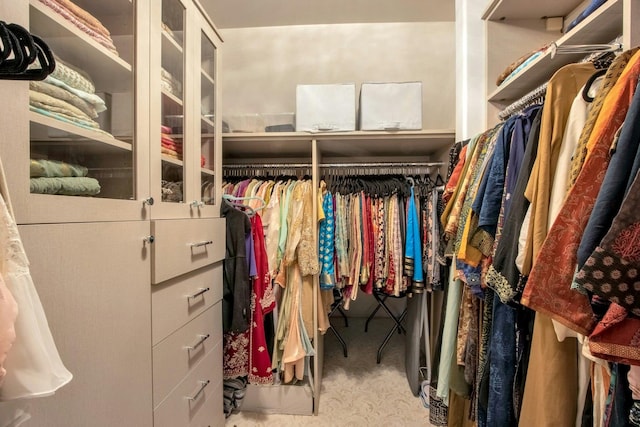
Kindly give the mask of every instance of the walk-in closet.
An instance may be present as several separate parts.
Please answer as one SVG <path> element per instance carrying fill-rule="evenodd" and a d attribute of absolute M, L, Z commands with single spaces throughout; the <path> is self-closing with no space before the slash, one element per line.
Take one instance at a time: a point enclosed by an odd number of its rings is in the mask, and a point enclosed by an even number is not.
<path fill-rule="evenodd" d="M 636 0 L 398 0 L 311 1 L 307 0 L 17 0 L 0 2 L 0 353 L 0 427 L 428 426 L 435 427 L 640 427 L 640 59 L 640 3 Z"/>

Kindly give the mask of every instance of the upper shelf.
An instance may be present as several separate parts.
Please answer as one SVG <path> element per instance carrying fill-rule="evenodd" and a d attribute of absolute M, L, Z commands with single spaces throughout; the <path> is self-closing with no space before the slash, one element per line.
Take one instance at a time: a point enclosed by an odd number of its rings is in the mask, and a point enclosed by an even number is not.
<path fill-rule="evenodd" d="M 552 17 L 565 16 L 580 5 L 581 0 L 539 0 L 533 1 L 505 0 L 492 0 L 482 15 L 482 19 L 494 21 L 526 19 L 540 19 L 544 17 Z"/>
<path fill-rule="evenodd" d="M 30 123 L 37 126 L 31 128 L 31 142 L 41 144 L 79 146 L 83 146 L 83 153 L 88 154 L 103 153 L 109 153 L 115 150 L 122 151 L 122 150 L 131 152 L 133 149 L 132 144 L 116 139 L 108 134 L 101 132 L 83 128 L 34 112 L 30 112 Z"/>
<path fill-rule="evenodd" d="M 59 57 L 73 65 L 87 72 L 96 85 L 97 90 L 112 93 L 131 91 L 133 84 L 132 66 L 124 60 L 104 47 L 54 11 L 37 0 L 30 0 L 30 28 L 33 33 L 43 38 L 46 42 Z"/>
<path fill-rule="evenodd" d="M 455 138 L 455 131 L 448 129 L 442 130 L 405 131 L 391 132 L 384 131 L 376 132 L 358 131 L 350 132 L 324 133 L 291 132 L 279 133 L 223 133 L 223 151 L 226 158 L 240 158 L 265 156 L 270 157 L 311 157 L 311 141 L 315 140 L 319 143 L 323 156 L 332 157 L 346 157 L 389 156 L 396 157 L 430 155 L 451 145 Z"/>
<path fill-rule="evenodd" d="M 586 53 L 570 54 L 557 54 L 552 58 L 551 48 L 530 64 L 512 79 L 495 89 L 488 97 L 489 102 L 506 103 L 517 99 L 546 81 L 559 69 L 565 65 L 576 62 L 585 57 Z M 556 46 L 607 43 L 614 39 L 622 33 L 623 0 L 609 0 L 569 32 L 556 41 Z"/>

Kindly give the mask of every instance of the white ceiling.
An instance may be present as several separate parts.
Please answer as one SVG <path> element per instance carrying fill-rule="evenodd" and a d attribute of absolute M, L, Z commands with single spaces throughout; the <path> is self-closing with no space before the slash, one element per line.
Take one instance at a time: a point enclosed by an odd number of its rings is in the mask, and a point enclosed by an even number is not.
<path fill-rule="evenodd" d="M 260 27 L 269 26 L 356 23 L 445 21 L 455 21 L 455 1 L 451 0 L 290 0 L 200 0 L 218 28 Z"/>

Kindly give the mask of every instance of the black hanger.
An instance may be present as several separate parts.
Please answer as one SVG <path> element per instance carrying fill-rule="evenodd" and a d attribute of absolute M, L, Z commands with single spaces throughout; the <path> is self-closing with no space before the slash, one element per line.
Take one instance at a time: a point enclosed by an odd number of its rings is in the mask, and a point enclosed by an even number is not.
<path fill-rule="evenodd" d="M 0 21 L 0 40 L 2 44 L 2 49 L 0 49 L 0 64 L 7 58 L 8 58 L 11 52 L 11 40 L 10 36 L 9 31 L 4 21 Z"/>
<path fill-rule="evenodd" d="M 588 80 L 585 84 L 585 85 L 582 92 L 582 96 L 585 101 L 589 103 L 593 102 L 594 98 L 590 96 L 589 97 L 590 88 L 591 90 L 591 85 L 600 77 L 606 74 L 607 70 L 608 69 L 600 69 L 594 73 Z"/>
<path fill-rule="evenodd" d="M 4 73 L 0 72 L 0 79 L 19 80 L 44 80 L 48 75 L 52 73 L 55 68 L 55 60 L 53 55 L 49 48 L 43 40 L 34 35 L 33 38 L 35 49 L 37 53 L 37 57 L 40 67 L 38 68 L 30 68 L 21 73 Z"/>
<path fill-rule="evenodd" d="M 24 28 L 17 24 L 10 24 L 0 21 L 0 40 L 2 41 L 4 49 L 0 54 L 0 79 L 21 80 L 43 80 L 54 71 L 56 65 L 54 57 L 48 45 L 40 38 L 31 34 Z M 38 59 L 39 68 L 28 68 Z M 13 58 L 9 59 L 10 53 L 13 53 Z"/>
<path fill-rule="evenodd" d="M 8 42 L 5 54 L 9 55 L 13 52 L 13 58 L 5 58 L 0 66 L 0 72 L 7 73 L 19 73 L 23 67 L 26 68 L 26 51 L 22 48 L 18 37 L 11 31 L 7 28 L 7 33 Z"/>

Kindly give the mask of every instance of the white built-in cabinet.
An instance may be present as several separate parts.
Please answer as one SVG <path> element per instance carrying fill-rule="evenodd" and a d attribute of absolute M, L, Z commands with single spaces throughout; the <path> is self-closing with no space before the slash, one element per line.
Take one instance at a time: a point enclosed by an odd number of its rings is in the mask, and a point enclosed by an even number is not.
<path fill-rule="evenodd" d="M 157 205 L 151 210 L 153 218 L 198 218 L 219 216 L 219 207 L 216 202 L 218 195 L 216 189 L 220 184 L 220 132 L 217 96 L 218 52 L 221 41 L 207 17 L 201 13 L 199 4 L 188 0 L 161 0 L 151 2 L 151 42 L 149 50 L 151 58 L 151 94 L 149 108 L 151 119 L 151 139 L 156 142 L 168 136 L 183 148 L 177 158 L 162 152 L 160 144 L 154 145 L 150 153 L 151 169 L 151 194 Z M 174 184 L 163 187 L 162 182 Z M 168 79 L 176 84 L 167 84 Z"/>
<path fill-rule="evenodd" d="M 575 0 L 543 0 L 531 2 L 519 0 L 491 0 L 481 18 L 486 20 L 487 62 L 487 115 L 488 127 L 499 121 L 497 113 L 512 102 L 517 100 L 546 81 L 559 69 L 564 65 L 578 61 L 585 57 L 586 53 L 562 54 L 553 55 L 552 48 L 528 65 L 525 69 L 509 81 L 497 87 L 495 81 L 498 75 L 511 63 L 523 55 L 552 42 L 559 46 L 602 44 L 610 43 L 620 35 L 624 50 L 639 46 L 640 42 L 640 6 L 636 0 L 608 0 L 580 23 L 568 32 L 548 31 L 546 18 L 560 17 L 564 19 L 563 29 L 591 2 Z"/>
<path fill-rule="evenodd" d="M 16 218 L 28 256 L 32 274 L 63 362 L 75 378 L 52 396 L 28 401 L 32 418 L 25 426 L 111 427 L 116 426 L 220 426 L 225 422 L 222 407 L 222 343 L 221 310 L 225 225 L 219 214 L 222 154 L 217 79 L 221 37 L 197 0 L 73 0 L 108 27 L 118 54 L 107 49 L 38 0 L 0 1 L 0 20 L 20 24 L 42 38 L 62 60 L 88 73 L 108 108 L 96 118 L 101 130 L 86 129 L 29 109 L 29 82 L 0 80 L 0 151 Z M 29 159 L 48 159 L 83 165 L 100 184 L 100 193 L 91 197 L 31 193 Z M 161 126 L 171 127 L 171 138 L 181 143 L 180 159 L 161 153 Z M 161 181 L 174 180 L 182 188 L 181 195 L 168 201 Z M 163 83 L 163 68 L 171 73 L 181 90 L 171 93 Z"/>

